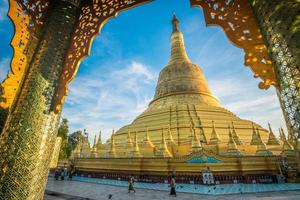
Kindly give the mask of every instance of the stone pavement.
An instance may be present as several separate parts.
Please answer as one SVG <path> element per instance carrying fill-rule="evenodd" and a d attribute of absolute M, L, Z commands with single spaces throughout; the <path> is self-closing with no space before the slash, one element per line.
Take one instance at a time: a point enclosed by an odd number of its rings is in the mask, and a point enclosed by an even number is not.
<path fill-rule="evenodd" d="M 207 195 L 184 193 L 178 193 L 178 197 L 169 197 L 168 192 L 166 191 L 161 191 L 146 189 L 137 189 L 137 192 L 128 194 L 127 192 L 127 188 L 123 187 L 108 185 L 75 181 L 55 181 L 51 176 L 49 178 L 46 191 L 45 200 L 64 200 L 68 199 L 79 200 L 87 199 L 96 200 L 103 200 L 108 199 L 108 195 L 112 193 L 112 200 L 168 200 L 172 199 L 189 200 L 197 200 L 201 199 L 206 200 L 272 200 L 300 200 L 300 190 L 290 191 L 265 192 L 261 193 L 242 194 L 224 195 Z"/>

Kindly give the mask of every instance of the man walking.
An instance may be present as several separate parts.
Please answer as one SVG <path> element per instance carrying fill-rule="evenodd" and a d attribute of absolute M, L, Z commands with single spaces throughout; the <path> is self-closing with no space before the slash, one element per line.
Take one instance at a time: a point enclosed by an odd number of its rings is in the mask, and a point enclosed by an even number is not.
<path fill-rule="evenodd" d="M 175 178 L 173 174 L 170 182 L 170 188 L 171 188 L 170 192 L 170 196 L 174 195 L 176 198 L 176 192 L 175 188 L 176 186 L 175 182 Z"/>

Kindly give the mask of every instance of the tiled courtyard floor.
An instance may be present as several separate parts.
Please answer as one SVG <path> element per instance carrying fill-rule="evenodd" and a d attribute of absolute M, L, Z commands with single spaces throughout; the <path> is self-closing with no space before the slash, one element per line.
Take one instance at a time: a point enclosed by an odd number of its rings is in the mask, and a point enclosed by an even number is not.
<path fill-rule="evenodd" d="M 86 199 L 99 200 L 103 200 L 108 199 L 109 194 L 111 194 L 113 200 L 167 200 L 171 199 L 190 200 L 246 200 L 287 200 L 300 200 L 300 190 L 290 191 L 280 191 L 270 192 L 256 193 L 244 194 L 222 195 L 206 195 L 186 193 L 178 193 L 178 197 L 169 197 L 167 191 L 162 191 L 146 189 L 137 189 L 138 192 L 129 194 L 127 192 L 127 188 L 123 187 L 108 185 L 75 181 L 56 181 L 50 176 L 47 186 L 47 191 L 45 196 L 45 200 L 62 200 L 66 199 L 81 200 Z"/>

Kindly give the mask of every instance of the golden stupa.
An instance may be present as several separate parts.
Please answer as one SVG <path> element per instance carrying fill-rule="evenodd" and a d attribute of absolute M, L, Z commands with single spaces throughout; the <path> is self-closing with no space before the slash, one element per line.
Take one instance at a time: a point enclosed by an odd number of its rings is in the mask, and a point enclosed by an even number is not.
<path fill-rule="evenodd" d="M 295 151 L 281 132 L 281 140 L 277 139 L 270 126 L 268 131 L 257 124 L 248 120 L 241 119 L 231 112 L 223 107 L 219 101 L 211 92 L 201 68 L 197 65 L 192 63 L 188 57 L 185 48 L 183 35 L 179 30 L 179 22 L 175 15 L 172 20 L 173 28 L 171 36 L 171 54 L 169 62 L 160 72 L 155 94 L 147 109 L 131 123 L 112 133 L 111 138 L 103 145 L 100 137 L 94 139 L 94 146 L 90 149 L 86 148 L 85 140 L 78 142 L 80 147 L 75 149 L 72 157 L 78 171 L 84 173 L 92 172 L 96 174 L 115 177 L 124 174 L 165 176 L 175 172 L 184 175 L 197 175 L 208 168 L 216 174 L 234 174 L 243 177 L 247 174 L 275 175 L 282 171 L 280 164 L 283 155 L 295 169 L 300 166 L 295 157 Z"/>
<path fill-rule="evenodd" d="M 116 150 L 119 156 L 126 156 L 125 151 L 128 134 L 128 129 L 132 133 L 136 133 L 140 146 L 145 138 L 147 129 L 149 138 L 158 151 L 162 136 L 162 129 L 165 133 L 165 139 L 168 140 L 168 132 L 170 131 L 174 144 L 169 151 L 174 156 L 186 155 L 190 153 L 191 129 L 192 128 L 204 147 L 210 144 L 213 123 L 219 139 L 218 143 L 226 144 L 229 140 L 228 131 L 228 125 L 235 133 L 234 138 L 238 144 L 242 144 L 249 145 L 252 137 L 253 122 L 241 119 L 223 107 L 217 98 L 212 93 L 209 87 L 202 70 L 198 65 L 192 63 L 186 53 L 183 36 L 178 27 L 179 22 L 175 15 L 172 21 L 173 27 L 173 31 L 171 37 L 171 54 L 169 62 L 160 72 L 154 98 L 150 103 L 148 108 L 130 124 L 123 127 L 115 133 L 114 137 L 115 141 Z M 267 131 L 254 123 L 255 129 L 259 128 L 261 139 L 267 142 L 268 136 Z M 142 147 L 140 152 L 143 153 Z"/>

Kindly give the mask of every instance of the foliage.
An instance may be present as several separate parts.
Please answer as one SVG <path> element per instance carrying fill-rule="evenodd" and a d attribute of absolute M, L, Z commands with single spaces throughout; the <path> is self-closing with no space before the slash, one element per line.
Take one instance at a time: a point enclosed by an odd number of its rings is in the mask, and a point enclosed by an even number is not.
<path fill-rule="evenodd" d="M 3 128 L 6 120 L 7 118 L 8 113 L 8 109 L 3 109 L 5 108 L 0 107 L 0 135 L 1 133 Z M 5 100 L 2 98 L 2 88 L 0 85 L 0 102 L 3 101 Z"/>
<path fill-rule="evenodd" d="M 0 108 L 0 135 L 1 133 L 3 128 L 8 114 L 8 110 L 1 107 Z"/>
<path fill-rule="evenodd" d="M 72 146 L 72 150 L 74 150 L 80 138 L 81 140 L 83 136 L 83 134 L 81 130 L 77 130 L 79 131 L 76 131 L 69 135 L 69 141 L 71 142 Z"/>
<path fill-rule="evenodd" d="M 59 155 L 59 159 L 66 159 L 70 157 L 72 150 L 72 145 L 70 141 L 69 143 L 68 132 L 69 134 L 68 120 L 64 118 L 63 118 L 58 130 L 58 137 L 61 137 L 62 139 L 62 143 Z"/>

